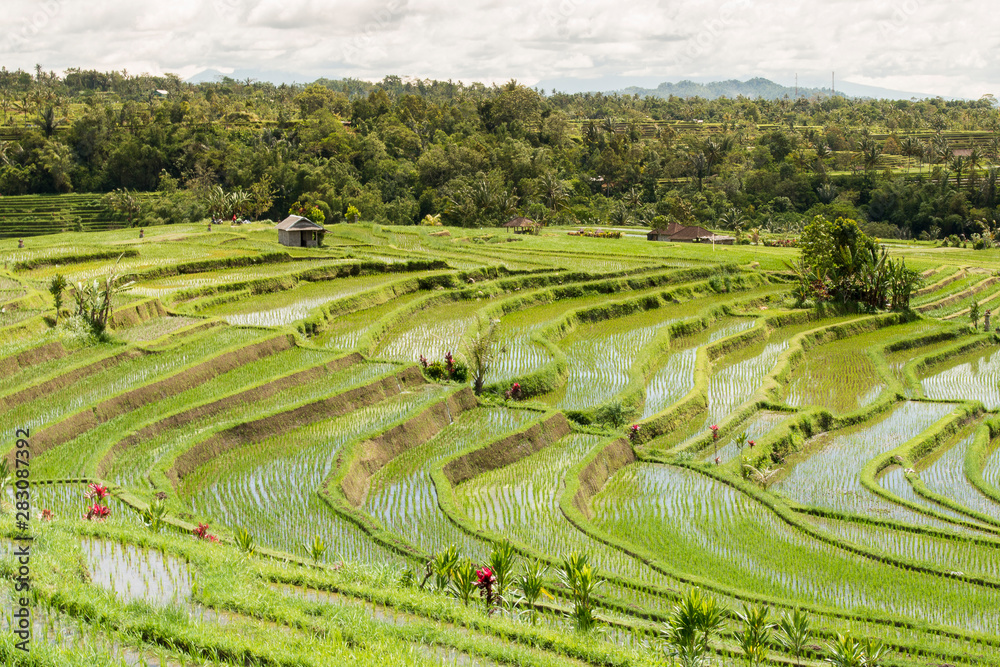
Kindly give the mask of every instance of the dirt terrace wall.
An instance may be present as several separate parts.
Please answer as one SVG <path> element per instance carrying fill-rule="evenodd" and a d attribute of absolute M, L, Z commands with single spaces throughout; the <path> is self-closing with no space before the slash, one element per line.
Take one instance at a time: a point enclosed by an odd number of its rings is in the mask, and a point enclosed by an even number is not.
<path fill-rule="evenodd" d="M 96 361 L 35 385 L 29 386 L 0 399 L 0 411 L 35 400 L 40 397 L 50 394 L 65 388 L 85 378 L 123 362 L 142 356 L 143 353 L 137 350 L 129 350 Z M 61 358 L 65 355 L 58 355 L 50 358 Z M 35 361 L 39 363 L 45 359 L 39 359 Z"/>
<path fill-rule="evenodd" d="M 33 365 L 38 364 L 54 359 L 62 358 L 68 354 L 62 343 L 57 341 L 48 343 L 22 352 L 16 355 L 11 355 L 0 360 L 0 376 L 11 376 Z"/>
<path fill-rule="evenodd" d="M 162 433 L 217 414 L 237 404 L 261 402 L 286 389 L 316 381 L 327 375 L 344 369 L 362 362 L 363 358 L 356 352 L 324 364 L 309 368 L 206 404 L 199 405 L 185 411 L 173 414 L 147 426 L 116 443 L 102 459 L 98 466 L 97 475 L 102 478 L 106 475 L 114 459 L 124 451 L 142 442 L 150 439 Z"/>
<path fill-rule="evenodd" d="M 589 500 L 602 489 L 610 477 L 627 465 L 636 461 L 635 454 L 629 442 L 622 437 L 608 445 L 588 464 L 581 471 L 579 476 L 580 484 L 573 500 L 575 506 L 585 516 L 590 517 Z"/>
<path fill-rule="evenodd" d="M 244 445 L 262 441 L 271 436 L 317 422 L 333 418 L 385 400 L 411 387 L 426 383 L 419 368 L 410 366 L 394 374 L 329 398 L 307 404 L 297 408 L 223 430 L 179 455 L 166 473 L 167 478 L 175 485 L 199 467 L 226 452 Z"/>
<path fill-rule="evenodd" d="M 473 451 L 451 461 L 444 466 L 443 471 L 450 483 L 454 486 L 486 472 L 510 465 L 539 451 L 569 434 L 571 430 L 568 421 L 562 413 L 558 413 L 523 431 L 513 434 L 484 448 Z"/>
<path fill-rule="evenodd" d="M 149 320 L 168 315 L 167 311 L 158 299 L 151 299 L 129 305 L 115 310 L 112 315 L 110 325 L 114 330 L 135 326 Z"/>
<path fill-rule="evenodd" d="M 477 399 L 470 388 L 466 387 L 442 401 L 435 403 L 415 417 L 371 439 L 359 444 L 359 454 L 350 462 L 349 467 L 341 483 L 341 487 L 348 501 L 356 507 L 361 505 L 366 495 L 371 477 L 390 461 L 406 451 L 421 445 L 434 437 L 463 412 L 477 406 Z"/>
<path fill-rule="evenodd" d="M 115 396 L 100 403 L 92 408 L 60 422 L 42 431 L 32 439 L 33 456 L 37 456 L 76 437 L 90 429 L 117 416 L 151 403 L 176 395 L 188 389 L 241 366 L 291 348 L 295 344 L 292 335 L 284 335 L 259 342 L 218 356 L 159 381 Z"/>

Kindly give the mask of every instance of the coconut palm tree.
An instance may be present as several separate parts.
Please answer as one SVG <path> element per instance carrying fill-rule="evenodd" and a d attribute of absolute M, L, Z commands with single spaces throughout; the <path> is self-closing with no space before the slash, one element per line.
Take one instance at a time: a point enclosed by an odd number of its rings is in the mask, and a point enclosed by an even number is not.
<path fill-rule="evenodd" d="M 962 183 L 962 173 L 968 163 L 967 158 L 960 156 L 955 156 L 950 159 L 949 166 L 956 174 L 956 185 L 960 190 Z"/>

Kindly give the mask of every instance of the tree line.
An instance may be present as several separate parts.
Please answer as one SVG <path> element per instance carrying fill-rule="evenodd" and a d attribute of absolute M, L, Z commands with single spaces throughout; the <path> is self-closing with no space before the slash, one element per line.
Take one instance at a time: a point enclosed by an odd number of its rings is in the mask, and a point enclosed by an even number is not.
<path fill-rule="evenodd" d="M 856 219 L 871 236 L 926 237 L 992 235 L 998 221 L 996 164 L 1000 150 L 1000 118 L 994 100 L 864 100 L 827 96 L 775 100 L 546 92 L 511 81 L 501 86 L 387 77 L 378 82 L 321 79 L 308 85 L 276 85 L 247 79 L 190 84 L 178 78 L 72 69 L 60 75 L 37 68 L 33 72 L 0 70 L 0 195 L 71 192 L 161 192 L 133 222 L 143 225 L 208 218 L 224 191 L 256 215 L 278 219 L 291 210 L 319 211 L 328 223 L 344 219 L 350 206 L 365 220 L 410 225 L 437 214 L 450 225 L 496 226 L 516 214 L 553 224 L 661 224 L 665 220 L 733 229 L 798 233 L 817 215 Z M 904 161 L 917 167 L 909 177 L 891 173 L 884 167 Z"/>

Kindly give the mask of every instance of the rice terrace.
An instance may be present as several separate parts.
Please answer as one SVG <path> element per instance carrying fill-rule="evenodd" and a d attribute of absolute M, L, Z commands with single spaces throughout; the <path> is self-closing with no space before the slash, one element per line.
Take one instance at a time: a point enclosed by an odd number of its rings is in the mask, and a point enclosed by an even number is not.
<path fill-rule="evenodd" d="M 869 242 L 845 260 L 838 242 L 822 261 L 850 269 L 851 309 L 817 297 L 833 287 L 799 261 L 807 246 L 651 242 L 632 228 L 619 238 L 551 225 L 529 235 L 503 229 L 381 225 L 363 222 L 330 224 L 319 247 L 286 247 L 272 224 L 191 224 L 62 233 L 0 241 L 0 403 L 3 446 L 4 657 L 8 665 L 282 665 L 1000 665 L 1000 341 L 981 317 L 1000 294 L 1000 254 L 918 241 Z M 804 233 L 836 235 L 851 230 L 840 221 Z M 31 658 L 17 655 L 16 643 L 31 636 Z"/>

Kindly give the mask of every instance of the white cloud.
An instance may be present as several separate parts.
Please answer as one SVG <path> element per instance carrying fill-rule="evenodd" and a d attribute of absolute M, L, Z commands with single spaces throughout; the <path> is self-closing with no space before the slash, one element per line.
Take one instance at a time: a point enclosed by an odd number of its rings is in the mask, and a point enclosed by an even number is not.
<path fill-rule="evenodd" d="M 354 76 L 377 78 L 390 74 L 472 81 L 477 79 L 539 81 L 559 78 L 640 75 L 669 80 L 700 76 L 739 78 L 763 76 L 788 82 L 798 73 L 801 79 L 827 80 L 834 69 L 838 79 L 915 91 L 973 97 L 999 89 L 995 33 L 1000 24 L 985 0 L 960 0 L 946 4 L 920 0 L 805 0 L 795 3 L 772 0 L 635 0 L 626 4 L 595 0 L 380 0 L 362 3 L 333 0 L 177 0 L 161 3 L 114 0 L 4 0 L 5 20 L 0 29 L 0 65 L 30 69 L 37 63 L 55 70 L 73 66 L 190 73 L 204 68 L 295 72 L 304 78 Z"/>

